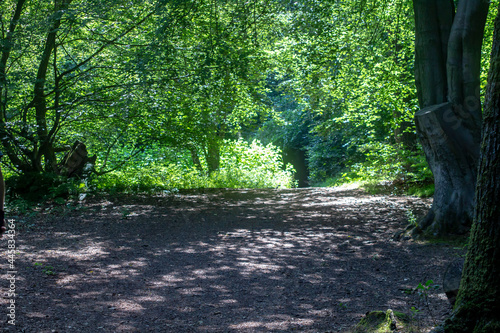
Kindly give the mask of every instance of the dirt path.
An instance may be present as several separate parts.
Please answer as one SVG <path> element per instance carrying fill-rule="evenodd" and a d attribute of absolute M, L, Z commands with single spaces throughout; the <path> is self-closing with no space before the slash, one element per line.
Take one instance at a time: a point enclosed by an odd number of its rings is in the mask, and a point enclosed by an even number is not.
<path fill-rule="evenodd" d="M 344 332 L 361 318 L 367 311 L 392 309 L 408 313 L 413 305 L 421 310 L 418 324 L 429 327 L 432 315 L 438 320 L 450 307 L 441 291 L 430 293 L 430 311 L 413 295 L 403 292 L 431 279 L 440 284 L 446 263 L 461 251 L 450 246 L 391 240 L 392 235 L 407 224 L 407 210 L 421 215 L 428 207 L 431 201 L 408 197 L 370 196 L 359 190 L 349 190 L 309 188 L 289 190 L 216 190 L 201 192 L 186 192 L 163 197 L 123 198 L 115 201 L 93 200 L 60 217 L 39 215 L 35 226 L 16 234 L 15 327 L 8 324 L 7 307 L 11 299 L 4 291 L 9 289 L 6 239 L 2 240 L 0 322 L 4 332 Z M 18 225 L 23 225 L 23 218 L 19 218 Z"/>

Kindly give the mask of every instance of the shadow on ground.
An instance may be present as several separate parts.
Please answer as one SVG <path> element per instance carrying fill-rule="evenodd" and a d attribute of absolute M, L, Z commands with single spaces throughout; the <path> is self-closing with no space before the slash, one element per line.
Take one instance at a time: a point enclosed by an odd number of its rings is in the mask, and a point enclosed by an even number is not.
<path fill-rule="evenodd" d="M 344 332 L 369 311 L 392 309 L 408 313 L 413 305 L 421 310 L 424 325 L 431 325 L 432 315 L 438 320 L 449 308 L 443 293 L 437 292 L 430 295 L 430 306 L 426 307 L 416 296 L 403 292 L 431 279 L 439 283 L 446 263 L 460 251 L 446 245 L 391 241 L 392 235 L 406 225 L 408 210 L 421 215 L 429 207 L 430 201 L 406 197 L 370 196 L 358 190 L 316 189 L 287 190 L 230 190 L 188 191 L 163 197 L 143 197 L 97 200 L 83 204 L 78 211 L 59 217 L 41 216 L 34 228 L 16 235 L 16 328 L 7 323 L 7 305 L 10 299 L 5 295 L 0 301 L 3 331 L 11 332 Z M 7 291 L 7 250 L 2 252 L 2 289 Z"/>

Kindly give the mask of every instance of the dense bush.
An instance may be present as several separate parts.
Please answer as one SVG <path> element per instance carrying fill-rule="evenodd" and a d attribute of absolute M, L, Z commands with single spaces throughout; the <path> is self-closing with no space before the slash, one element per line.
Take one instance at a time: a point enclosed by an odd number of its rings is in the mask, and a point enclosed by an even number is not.
<path fill-rule="evenodd" d="M 293 176 L 294 171 L 290 164 L 284 167 L 282 160 L 282 154 L 280 149 L 270 144 L 263 146 L 259 141 L 255 140 L 251 143 L 248 143 L 243 140 L 237 141 L 226 141 L 221 154 L 221 169 L 209 177 L 213 187 L 250 188 L 288 188 L 296 186 Z"/>
<path fill-rule="evenodd" d="M 174 189 L 202 188 L 287 188 L 295 186 L 293 178 L 293 169 L 289 166 L 284 167 L 281 156 L 281 151 L 276 147 L 272 145 L 263 146 L 258 140 L 249 143 L 242 140 L 236 141 L 226 140 L 221 148 L 221 164 L 219 170 L 210 174 L 198 170 L 184 160 L 176 161 L 165 159 L 154 160 L 153 156 L 162 156 L 153 151 L 145 152 L 148 156 L 141 159 L 143 163 L 130 164 L 116 171 L 94 178 L 90 185 L 97 190 L 114 193 L 123 192 L 131 193 L 140 192 L 155 192 Z"/>

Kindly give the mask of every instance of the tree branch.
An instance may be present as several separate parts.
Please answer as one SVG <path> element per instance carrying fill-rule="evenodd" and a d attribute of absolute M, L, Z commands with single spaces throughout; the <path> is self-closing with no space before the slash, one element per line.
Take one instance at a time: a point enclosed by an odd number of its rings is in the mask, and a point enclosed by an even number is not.
<path fill-rule="evenodd" d="M 135 24 L 130 27 L 122 33 L 117 36 L 106 43 L 102 45 L 91 55 L 86 59 L 75 65 L 74 67 L 63 72 L 59 75 L 61 78 L 73 72 L 83 66 L 94 58 L 102 52 L 106 48 L 125 36 L 135 29 L 143 23 L 155 13 L 151 12 Z"/>

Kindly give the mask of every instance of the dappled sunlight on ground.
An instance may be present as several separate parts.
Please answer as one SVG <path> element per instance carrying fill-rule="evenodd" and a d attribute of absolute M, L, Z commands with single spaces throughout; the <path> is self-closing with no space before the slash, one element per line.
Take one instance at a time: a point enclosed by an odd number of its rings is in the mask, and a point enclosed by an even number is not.
<path fill-rule="evenodd" d="M 36 332 L 101 332 L 312 332 L 343 332 L 368 311 L 391 308 L 408 313 L 411 306 L 420 306 L 415 296 L 402 292 L 430 279 L 439 280 L 447 261 L 456 251 L 444 245 L 391 241 L 392 234 L 407 224 L 405 210 L 424 211 L 431 202 L 415 198 L 368 196 L 358 190 L 299 189 L 295 190 L 209 190 L 199 193 L 180 193 L 170 197 L 130 198 L 115 202 L 90 202 L 85 210 L 54 218 L 41 218 L 36 228 L 18 235 L 17 267 L 18 271 L 17 327 L 34 328 Z M 437 316 L 448 308 L 444 297 L 437 292 L 431 296 L 431 307 Z M 47 274 L 47 266 L 52 267 L 53 274 Z"/>

